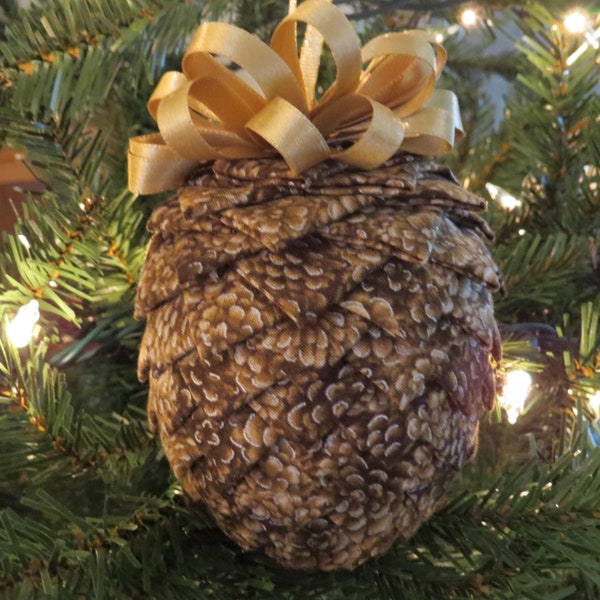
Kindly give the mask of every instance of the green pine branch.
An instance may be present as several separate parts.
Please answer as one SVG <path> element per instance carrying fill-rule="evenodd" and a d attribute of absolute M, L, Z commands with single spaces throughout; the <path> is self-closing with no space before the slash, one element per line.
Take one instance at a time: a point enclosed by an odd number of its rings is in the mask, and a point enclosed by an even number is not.
<path fill-rule="evenodd" d="M 577 351 L 566 351 L 563 355 L 565 370 L 569 380 L 569 388 L 574 399 L 577 403 L 578 413 L 581 428 L 585 422 L 583 418 L 584 413 L 590 423 L 589 427 L 597 429 L 598 423 L 594 424 L 595 416 L 590 406 L 590 399 L 600 387 L 600 294 L 591 301 L 582 304 L 581 309 L 579 344 Z"/>
<path fill-rule="evenodd" d="M 9 509 L 0 517 L 0 548 L 10 548 L 9 561 L 4 563 L 5 577 L 18 588 L 27 576 L 30 584 L 56 595 L 59 590 L 68 590 L 73 596 L 94 590 L 96 598 L 125 598 L 138 591 L 154 598 L 241 597 L 250 599 L 287 598 L 408 598 L 418 600 L 442 595 L 448 598 L 595 598 L 600 588 L 598 546 L 600 533 L 595 526 L 600 489 L 600 450 L 583 457 L 566 456 L 552 466 L 541 466 L 535 460 L 502 476 L 488 491 L 462 492 L 425 526 L 412 541 L 397 545 L 388 555 L 351 573 L 327 574 L 304 574 L 285 571 L 258 554 L 243 555 L 201 515 L 181 506 L 177 493 L 158 498 L 148 498 L 134 513 L 103 524 L 96 516 L 81 516 L 42 490 L 23 501 L 41 523 L 34 528 L 29 520 Z M 47 535 L 49 531 L 59 532 L 66 545 Z"/>
<path fill-rule="evenodd" d="M 120 43 L 131 38 L 131 33 L 138 35 L 150 22 L 163 20 L 165 14 L 184 11 L 198 22 L 210 15 L 216 19 L 228 6 L 227 0 L 214 0 L 186 2 L 184 7 L 178 0 L 45 0 L 44 4 L 34 4 L 27 10 L 22 10 L 18 19 L 14 20 L 6 30 L 6 43 L 0 50 L 5 66 L 25 68 L 32 61 L 47 60 L 55 53 L 71 52 L 76 54 L 82 47 L 102 47 L 108 42 Z M 188 29 L 183 28 L 181 35 Z"/>
<path fill-rule="evenodd" d="M 115 80 L 124 66 L 123 56 L 94 49 L 84 50 L 77 59 L 67 54 L 50 63 L 43 63 L 32 73 L 16 72 L 12 80 L 10 105 L 0 109 L 0 127 L 8 144 L 26 151 L 27 161 L 36 175 L 57 194 L 65 199 L 81 199 L 89 190 L 100 195 L 108 189 L 115 190 L 115 184 L 124 184 L 124 173 L 116 171 L 116 156 L 122 161 L 124 150 L 123 140 L 124 118 L 115 101 Z M 110 105 L 113 116 L 110 120 L 102 119 Z M 116 138 L 121 142 L 116 145 L 110 143 Z"/>
<path fill-rule="evenodd" d="M 39 300 L 43 326 L 51 332 L 58 318 L 80 323 L 84 314 L 98 319 L 103 313 L 108 316 L 121 302 L 131 303 L 144 255 L 143 212 L 132 208 L 133 197 L 128 193 L 119 194 L 110 201 L 90 198 L 88 203 L 79 206 L 61 203 L 55 196 L 47 193 L 39 200 L 25 204 L 23 218 L 17 223 L 15 235 L 5 235 L 4 252 L 2 259 L 3 272 L 0 278 L 0 314 L 7 314 L 33 298 Z M 132 318 L 115 320 L 115 326 L 130 332 L 132 327 Z"/>
<path fill-rule="evenodd" d="M 52 447 L 54 456 L 59 460 L 62 456 L 73 463 L 64 476 L 69 476 L 74 468 L 101 470 L 106 461 L 123 458 L 131 450 L 138 450 L 145 453 L 155 445 L 150 440 L 144 414 L 135 408 L 134 404 L 128 401 L 121 403 L 129 408 L 131 414 L 124 413 L 117 419 L 114 413 L 116 403 L 107 408 L 97 407 L 95 397 L 74 399 L 67 387 L 67 375 L 52 367 L 46 360 L 47 344 L 31 346 L 27 362 L 23 361 L 14 348 L 3 337 L 0 349 L 0 387 L 3 391 L 4 412 L 0 426 L 11 430 L 16 419 L 26 431 L 29 423 L 45 436 L 36 435 L 36 439 L 47 448 Z M 13 468 L 15 475 L 23 465 L 9 460 L 8 456 L 14 451 L 20 457 L 20 448 L 3 440 L 7 454 L 3 467 L 5 476 L 8 469 Z M 125 381 L 113 381 L 112 395 L 120 392 L 127 401 L 132 394 L 132 386 Z M 35 466 L 37 458 L 30 443 L 29 448 L 33 463 L 24 467 L 29 471 Z M 50 469 L 49 478 L 62 476 Z M 113 478 L 112 470 L 108 469 L 105 476 Z M 40 456 L 44 456 L 44 448 L 41 448 Z"/>
<path fill-rule="evenodd" d="M 123 164 L 127 139 L 150 125 L 144 106 L 157 79 L 170 66 L 177 68 L 188 34 L 206 18 L 213 17 L 226 7 L 227 3 L 219 0 L 180 3 L 173 0 L 164 2 L 85 0 L 52 0 L 51 5 L 35 6 L 21 14 L 8 30 L 6 41 L 0 45 L 0 55 L 4 55 L 4 64 L 0 64 L 0 93 L 4 107 L 0 113 L 0 137 L 10 145 L 26 151 L 28 161 L 40 179 L 50 185 L 55 193 L 81 196 L 87 188 L 100 195 L 109 190 L 112 194 L 126 185 Z"/>
<path fill-rule="evenodd" d="M 579 302 L 584 298 L 579 285 L 581 277 L 589 272 L 589 240 L 585 237 L 557 233 L 546 236 L 526 233 L 516 239 L 510 239 L 502 245 L 496 244 L 492 249 L 495 257 L 504 275 L 507 292 L 506 296 L 496 299 L 496 310 L 499 319 L 505 322 L 512 322 L 517 319 L 525 320 L 559 322 L 564 312 L 578 310 Z M 593 295 L 593 288 L 587 292 Z"/>
<path fill-rule="evenodd" d="M 597 122 L 598 100 L 593 90 L 597 83 L 597 71 L 593 54 L 589 52 L 578 59 L 576 68 L 568 66 L 567 60 L 578 44 L 577 40 L 560 34 L 560 27 L 551 27 L 556 19 L 547 9 L 534 5 L 519 13 L 518 23 L 525 35 L 522 42 L 517 44 L 529 66 L 520 72 L 513 99 L 507 103 L 507 116 L 488 152 L 490 167 L 487 173 L 487 180 L 506 189 L 523 202 L 523 212 L 520 219 L 520 227 L 543 235 L 558 230 L 573 234 L 594 235 L 598 225 L 597 200 L 589 186 L 590 179 L 597 176 L 587 165 L 599 164 L 598 144 L 593 141 L 600 132 L 600 126 Z"/>

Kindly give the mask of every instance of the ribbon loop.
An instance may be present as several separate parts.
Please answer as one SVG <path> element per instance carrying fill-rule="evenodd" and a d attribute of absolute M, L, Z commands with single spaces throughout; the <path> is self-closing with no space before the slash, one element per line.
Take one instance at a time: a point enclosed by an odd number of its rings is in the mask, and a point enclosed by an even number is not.
<path fill-rule="evenodd" d="M 406 140 L 403 146 L 405 150 L 418 154 L 426 153 L 434 156 L 438 156 L 448 152 L 452 149 L 456 141 L 460 140 L 463 135 L 462 124 L 457 100 L 455 95 L 447 90 L 439 89 L 434 91 L 431 97 L 421 110 L 406 118 Z"/>
<path fill-rule="evenodd" d="M 165 145 L 159 134 L 148 134 L 131 139 L 129 144 L 128 157 L 128 188 L 135 193 L 148 194 L 171 189 L 178 186 L 197 164 L 197 162 L 184 159 L 173 150 Z"/>
<path fill-rule="evenodd" d="M 398 151 L 402 144 L 405 136 L 404 125 L 389 108 L 365 96 L 354 95 L 341 98 L 331 110 L 347 112 L 351 114 L 359 111 L 362 104 L 363 110 L 369 110 L 371 114 L 367 128 L 349 148 L 335 153 L 333 157 L 344 162 L 360 168 L 367 169 L 375 168 L 386 161 Z M 327 118 L 325 112 L 322 117 Z"/>
<path fill-rule="evenodd" d="M 297 79 L 281 56 L 258 38 L 247 32 L 235 26 L 225 23 L 205 23 L 199 27 L 183 60 L 184 74 L 187 66 L 188 77 L 196 77 L 204 73 L 196 74 L 193 69 L 195 55 L 207 53 L 224 57 L 243 68 L 256 82 L 267 99 L 281 97 L 302 109 L 306 109 L 304 95 Z"/>
<path fill-rule="evenodd" d="M 318 129 L 307 116 L 282 98 L 275 98 L 259 113 L 248 122 L 247 128 L 256 133 L 278 151 L 291 168 L 293 174 L 297 174 L 318 163 L 329 158 L 330 152 L 328 144 Z"/>
<path fill-rule="evenodd" d="M 303 22 L 317 30 L 330 47 L 336 66 L 337 75 L 334 83 L 330 89 L 330 99 L 352 92 L 358 84 L 361 72 L 361 58 L 360 41 L 352 26 L 342 12 L 325 0 L 306 0 L 293 13 L 289 15 L 279 24 L 274 33 L 271 42 L 271 47 L 280 54 L 296 75 L 303 80 L 310 74 L 301 72 L 297 51 L 295 29 L 297 22 Z M 309 67 L 314 69 L 315 65 Z"/>
<path fill-rule="evenodd" d="M 378 36 L 361 48 L 358 36 L 342 12 L 327 0 L 306 0 L 286 16 L 275 30 L 269 45 L 240 28 L 224 23 L 206 23 L 198 27 L 182 61 L 182 72 L 167 72 L 162 78 L 148 101 L 148 110 L 158 125 L 159 133 L 131 138 L 128 152 L 129 186 L 134 193 L 151 194 L 178 186 L 199 162 L 220 158 L 241 158 L 281 155 L 295 174 L 331 157 L 365 169 L 377 167 L 399 151 L 436 155 L 449 151 L 463 134 L 456 96 L 451 92 L 434 88 L 446 60 L 445 50 L 422 31 L 409 31 Z M 323 44 L 330 48 L 336 67 L 336 79 L 317 101 L 315 91 Z M 297 23 L 305 23 L 306 30 L 303 47 L 298 52 Z M 234 63 L 229 68 L 221 59 Z"/>

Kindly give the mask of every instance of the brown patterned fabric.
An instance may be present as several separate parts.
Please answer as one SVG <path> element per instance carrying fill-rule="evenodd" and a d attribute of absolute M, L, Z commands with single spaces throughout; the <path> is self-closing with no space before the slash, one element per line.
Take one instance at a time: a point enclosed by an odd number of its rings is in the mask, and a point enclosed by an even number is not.
<path fill-rule="evenodd" d="M 432 161 L 402 154 L 375 171 L 360 171 L 336 162 L 324 163 L 294 178 L 281 160 L 216 161 L 202 168 L 178 194 L 155 211 L 148 225 L 153 233 L 137 294 L 136 317 L 148 319 L 139 357 L 139 376 L 150 379 L 149 421 L 159 434 L 175 474 L 189 498 L 206 505 L 222 529 L 245 549 L 261 549 L 290 569 L 350 569 L 386 551 L 395 540 L 409 538 L 434 512 L 451 478 L 475 452 L 479 418 L 493 403 L 495 391 L 491 358 L 500 359 L 500 342 L 490 295 L 503 285 L 486 245 L 492 234 L 476 212 L 484 208 L 483 201 L 460 186 Z"/>

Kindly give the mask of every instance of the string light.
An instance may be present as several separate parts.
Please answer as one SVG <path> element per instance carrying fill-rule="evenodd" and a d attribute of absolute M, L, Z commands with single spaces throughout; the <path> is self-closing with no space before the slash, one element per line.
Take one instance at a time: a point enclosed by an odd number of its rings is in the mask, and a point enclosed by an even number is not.
<path fill-rule="evenodd" d="M 464 9 L 461 13 L 459 17 L 460 22 L 463 27 L 468 28 L 472 27 L 478 23 L 479 19 L 479 14 L 474 8 L 470 7 Z"/>
<path fill-rule="evenodd" d="M 23 234 L 18 234 L 18 236 L 17 236 L 19 240 L 25 248 L 29 250 L 30 248 L 30 243 L 27 237 Z"/>
<path fill-rule="evenodd" d="M 589 44 L 597 51 L 600 47 L 600 41 L 599 43 L 600 35 L 600 27 L 595 30 L 596 31 L 592 30 L 586 34 L 586 39 Z"/>
<path fill-rule="evenodd" d="M 504 189 L 491 183 L 486 183 L 485 186 L 492 199 L 498 201 L 504 208 L 508 210 L 512 210 L 516 208 L 521 206 L 521 201 L 512 195 Z"/>
<path fill-rule="evenodd" d="M 525 371 L 519 370 L 507 372 L 502 395 L 498 399 L 501 406 L 506 410 L 508 422 L 514 425 L 523 410 L 525 403 L 532 381 L 531 375 Z"/>
<path fill-rule="evenodd" d="M 8 322 L 6 330 L 9 339 L 16 348 L 22 348 L 28 345 L 33 333 L 33 329 L 40 317 L 39 308 L 39 304 L 37 300 L 32 300 L 25 305 L 21 307 L 14 318 Z"/>
<path fill-rule="evenodd" d="M 596 192 L 598 189 L 598 182 L 600 179 L 600 170 L 596 167 L 592 165 L 587 164 L 583 166 L 583 174 L 585 175 L 578 180 L 582 183 L 585 182 L 585 179 L 592 180 L 588 182 L 588 186 L 591 191 Z"/>
<path fill-rule="evenodd" d="M 598 41 L 600 37 L 600 27 L 591 33 L 586 33 L 586 41 L 574 52 L 567 58 L 566 63 L 569 67 L 591 46 L 596 50 L 600 49 L 600 44 Z"/>
<path fill-rule="evenodd" d="M 581 10 L 577 9 L 568 13 L 564 18 L 563 23 L 566 29 L 571 33 L 575 34 L 579 33 L 583 33 L 589 26 L 588 20 L 585 14 Z"/>
<path fill-rule="evenodd" d="M 563 24 L 566 30 L 572 34 L 584 34 L 586 41 L 581 44 L 578 49 L 569 56 L 566 61 L 567 66 L 571 66 L 590 46 L 596 50 L 600 49 L 600 28 L 594 30 L 588 16 L 582 10 L 574 10 L 567 14 L 563 20 Z"/>

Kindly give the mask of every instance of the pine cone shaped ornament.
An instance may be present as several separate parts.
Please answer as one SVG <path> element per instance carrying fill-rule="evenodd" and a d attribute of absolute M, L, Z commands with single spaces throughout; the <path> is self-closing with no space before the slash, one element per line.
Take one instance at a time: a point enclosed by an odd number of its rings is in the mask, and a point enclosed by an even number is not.
<path fill-rule="evenodd" d="M 139 361 L 140 377 L 150 379 L 149 418 L 160 434 L 164 449 L 187 496 L 206 505 L 222 529 L 245 549 L 261 549 L 290 568 L 314 569 L 350 568 L 386 551 L 396 539 L 409 538 L 434 511 L 450 479 L 475 452 L 479 417 L 495 398 L 490 353 L 499 358 L 500 349 L 490 291 L 499 288 L 498 272 L 483 241 L 490 233 L 472 211 L 483 208 L 480 200 L 440 173 L 433 162 L 402 155 L 376 170 L 363 172 L 338 163 L 325 163 L 295 178 L 287 176 L 287 164 L 277 160 L 217 161 L 198 174 L 176 196 L 154 212 L 149 225 L 153 234 L 137 295 L 137 316 L 148 318 Z"/>
<path fill-rule="evenodd" d="M 477 213 L 485 207 L 481 199 L 463 188 L 433 160 L 405 150 L 406 143 L 375 166 L 345 159 L 349 136 L 337 127 L 331 155 L 299 170 L 290 156 L 219 158 L 202 161 L 175 196 L 156 209 L 148 223 L 152 236 L 138 289 L 135 316 L 148 320 L 139 356 L 139 376 L 150 381 L 148 412 L 151 426 L 158 431 L 167 456 L 187 497 L 206 506 L 224 532 L 245 549 L 260 549 L 288 568 L 309 570 L 351 569 L 386 551 L 394 541 L 407 539 L 434 513 L 451 478 L 476 451 L 479 418 L 492 406 L 495 393 L 492 359 L 500 359 L 500 341 L 493 313 L 492 293 L 501 287 L 500 275 L 486 247 L 492 233 Z M 324 0 L 310 0 L 322 11 Z"/>

